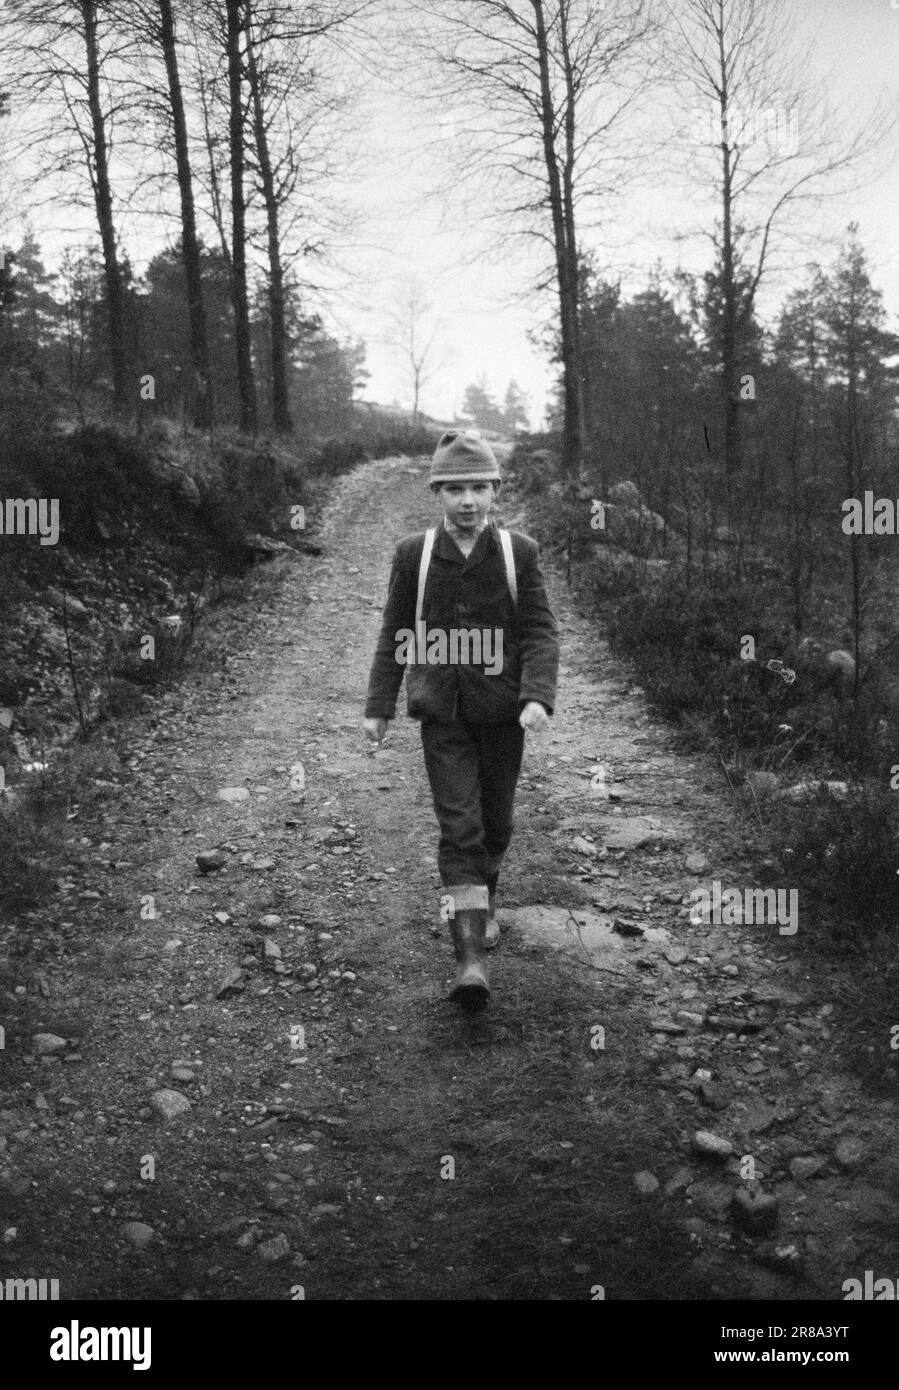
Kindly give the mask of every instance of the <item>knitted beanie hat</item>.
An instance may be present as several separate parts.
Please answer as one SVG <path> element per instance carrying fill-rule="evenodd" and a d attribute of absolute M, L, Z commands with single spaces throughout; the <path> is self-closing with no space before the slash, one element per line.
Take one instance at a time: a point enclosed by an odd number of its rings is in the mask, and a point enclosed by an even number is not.
<path fill-rule="evenodd" d="M 430 480 L 431 484 L 471 479 L 500 481 L 501 477 L 497 459 L 489 445 L 476 430 L 452 430 L 445 433 L 439 441 L 432 463 Z"/>

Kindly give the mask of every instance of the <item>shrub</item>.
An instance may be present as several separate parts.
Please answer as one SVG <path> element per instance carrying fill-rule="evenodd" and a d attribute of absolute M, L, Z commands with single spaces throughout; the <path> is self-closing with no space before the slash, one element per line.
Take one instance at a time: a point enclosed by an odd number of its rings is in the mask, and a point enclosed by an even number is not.
<path fill-rule="evenodd" d="M 637 663 L 641 680 L 654 703 L 670 718 L 678 719 L 686 710 L 718 714 L 729 728 L 736 718 L 742 725 L 758 724 L 771 694 L 781 695 L 762 662 L 745 662 L 739 657 L 741 635 L 753 634 L 760 655 L 773 644 L 765 632 L 761 598 L 756 591 L 720 588 L 714 590 L 671 583 L 663 590 L 633 594 L 619 604 L 609 631 L 612 648 L 629 656 Z"/>
<path fill-rule="evenodd" d="M 850 790 L 845 799 L 837 800 L 822 787 L 812 801 L 800 806 L 783 805 L 775 815 L 774 828 L 780 845 L 779 854 L 785 870 L 814 904 L 821 908 L 820 931 L 827 931 L 834 949 L 853 950 L 862 938 L 872 937 L 885 928 L 895 933 L 899 909 L 899 877 L 896 870 L 896 845 L 899 838 L 899 795 L 883 783 L 868 782 Z"/>
<path fill-rule="evenodd" d="M 38 855 L 41 845 L 41 838 L 26 808 L 11 810 L 0 808 L 0 908 L 13 914 L 36 906 L 49 890 L 52 881 L 50 870 Z"/>
<path fill-rule="evenodd" d="M 357 427 L 350 435 L 332 438 L 321 442 L 311 451 L 308 461 L 312 473 L 336 475 L 353 467 L 362 462 L 399 454 L 414 456 L 432 453 L 442 431 L 437 427 L 399 423 L 386 426 L 367 421 Z"/>
<path fill-rule="evenodd" d="M 862 776 L 890 766 L 890 749 L 899 749 L 899 705 L 891 693 L 896 687 L 885 678 L 868 680 L 857 702 L 835 691 L 821 665 L 795 658 L 789 632 L 776 623 L 777 593 L 761 583 L 737 585 L 723 581 L 717 586 L 688 586 L 678 582 L 628 595 L 617 605 L 608 631 L 612 648 L 632 659 L 652 703 L 673 722 L 703 729 L 703 737 L 726 747 L 729 756 L 763 767 L 791 763 L 815 765 L 831 775 L 834 767 Z M 757 659 L 748 662 L 740 658 L 740 639 L 745 633 L 754 636 Z M 776 658 L 795 671 L 796 679 L 788 685 L 767 663 Z"/>

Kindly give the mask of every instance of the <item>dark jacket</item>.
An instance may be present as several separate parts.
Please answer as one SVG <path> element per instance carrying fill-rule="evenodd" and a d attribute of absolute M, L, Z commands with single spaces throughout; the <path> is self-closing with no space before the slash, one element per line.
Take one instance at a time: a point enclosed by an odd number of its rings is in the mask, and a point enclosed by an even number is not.
<path fill-rule="evenodd" d="M 485 674 L 484 665 L 418 664 L 408 667 L 407 705 L 410 718 L 451 724 L 457 712 L 471 723 L 492 724 L 516 721 L 525 702 L 540 701 L 551 715 L 555 701 L 559 656 L 558 629 L 547 598 L 536 542 L 520 532 L 511 532 L 518 588 L 517 610 L 513 607 L 498 530 L 494 522 L 488 522 L 467 559 L 440 523 L 433 548 L 423 604 L 423 619 L 428 629 L 501 629 L 503 665 L 498 674 Z M 397 662 L 398 632 L 414 629 L 418 576 L 425 536 L 421 533 L 403 538 L 394 554 L 382 625 L 370 676 L 364 717 L 393 719 L 400 684 L 407 667 Z"/>

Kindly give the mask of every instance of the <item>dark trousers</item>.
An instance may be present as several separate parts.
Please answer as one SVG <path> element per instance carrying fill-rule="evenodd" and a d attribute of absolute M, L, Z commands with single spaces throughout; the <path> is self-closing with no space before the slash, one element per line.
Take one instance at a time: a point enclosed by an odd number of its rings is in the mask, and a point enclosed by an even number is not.
<path fill-rule="evenodd" d="M 514 798 L 523 755 L 525 733 L 517 722 L 490 725 L 470 723 L 458 715 L 451 725 L 422 721 L 421 732 L 425 763 L 440 829 L 438 865 L 443 886 L 467 884 L 486 885 L 491 893 L 495 891 L 501 863 L 512 836 Z"/>

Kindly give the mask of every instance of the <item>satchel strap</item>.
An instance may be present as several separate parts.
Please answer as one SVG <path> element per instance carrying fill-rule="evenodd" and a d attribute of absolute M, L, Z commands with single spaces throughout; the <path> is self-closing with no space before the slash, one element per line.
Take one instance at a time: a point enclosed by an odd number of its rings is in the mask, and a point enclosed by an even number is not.
<path fill-rule="evenodd" d="M 422 650 L 427 637 L 422 615 L 426 583 L 437 532 L 437 528 L 430 528 L 425 535 L 419 570 L 415 618 L 415 651 Z M 517 610 L 518 592 L 517 579 L 511 533 L 503 528 L 498 528 L 505 564 L 507 581 L 514 606 Z M 410 653 L 410 665 L 415 663 Z"/>
<path fill-rule="evenodd" d="M 499 532 L 506 568 L 507 580 L 514 607 L 517 608 L 518 592 L 517 579 L 511 534 L 508 530 L 500 528 Z"/>

